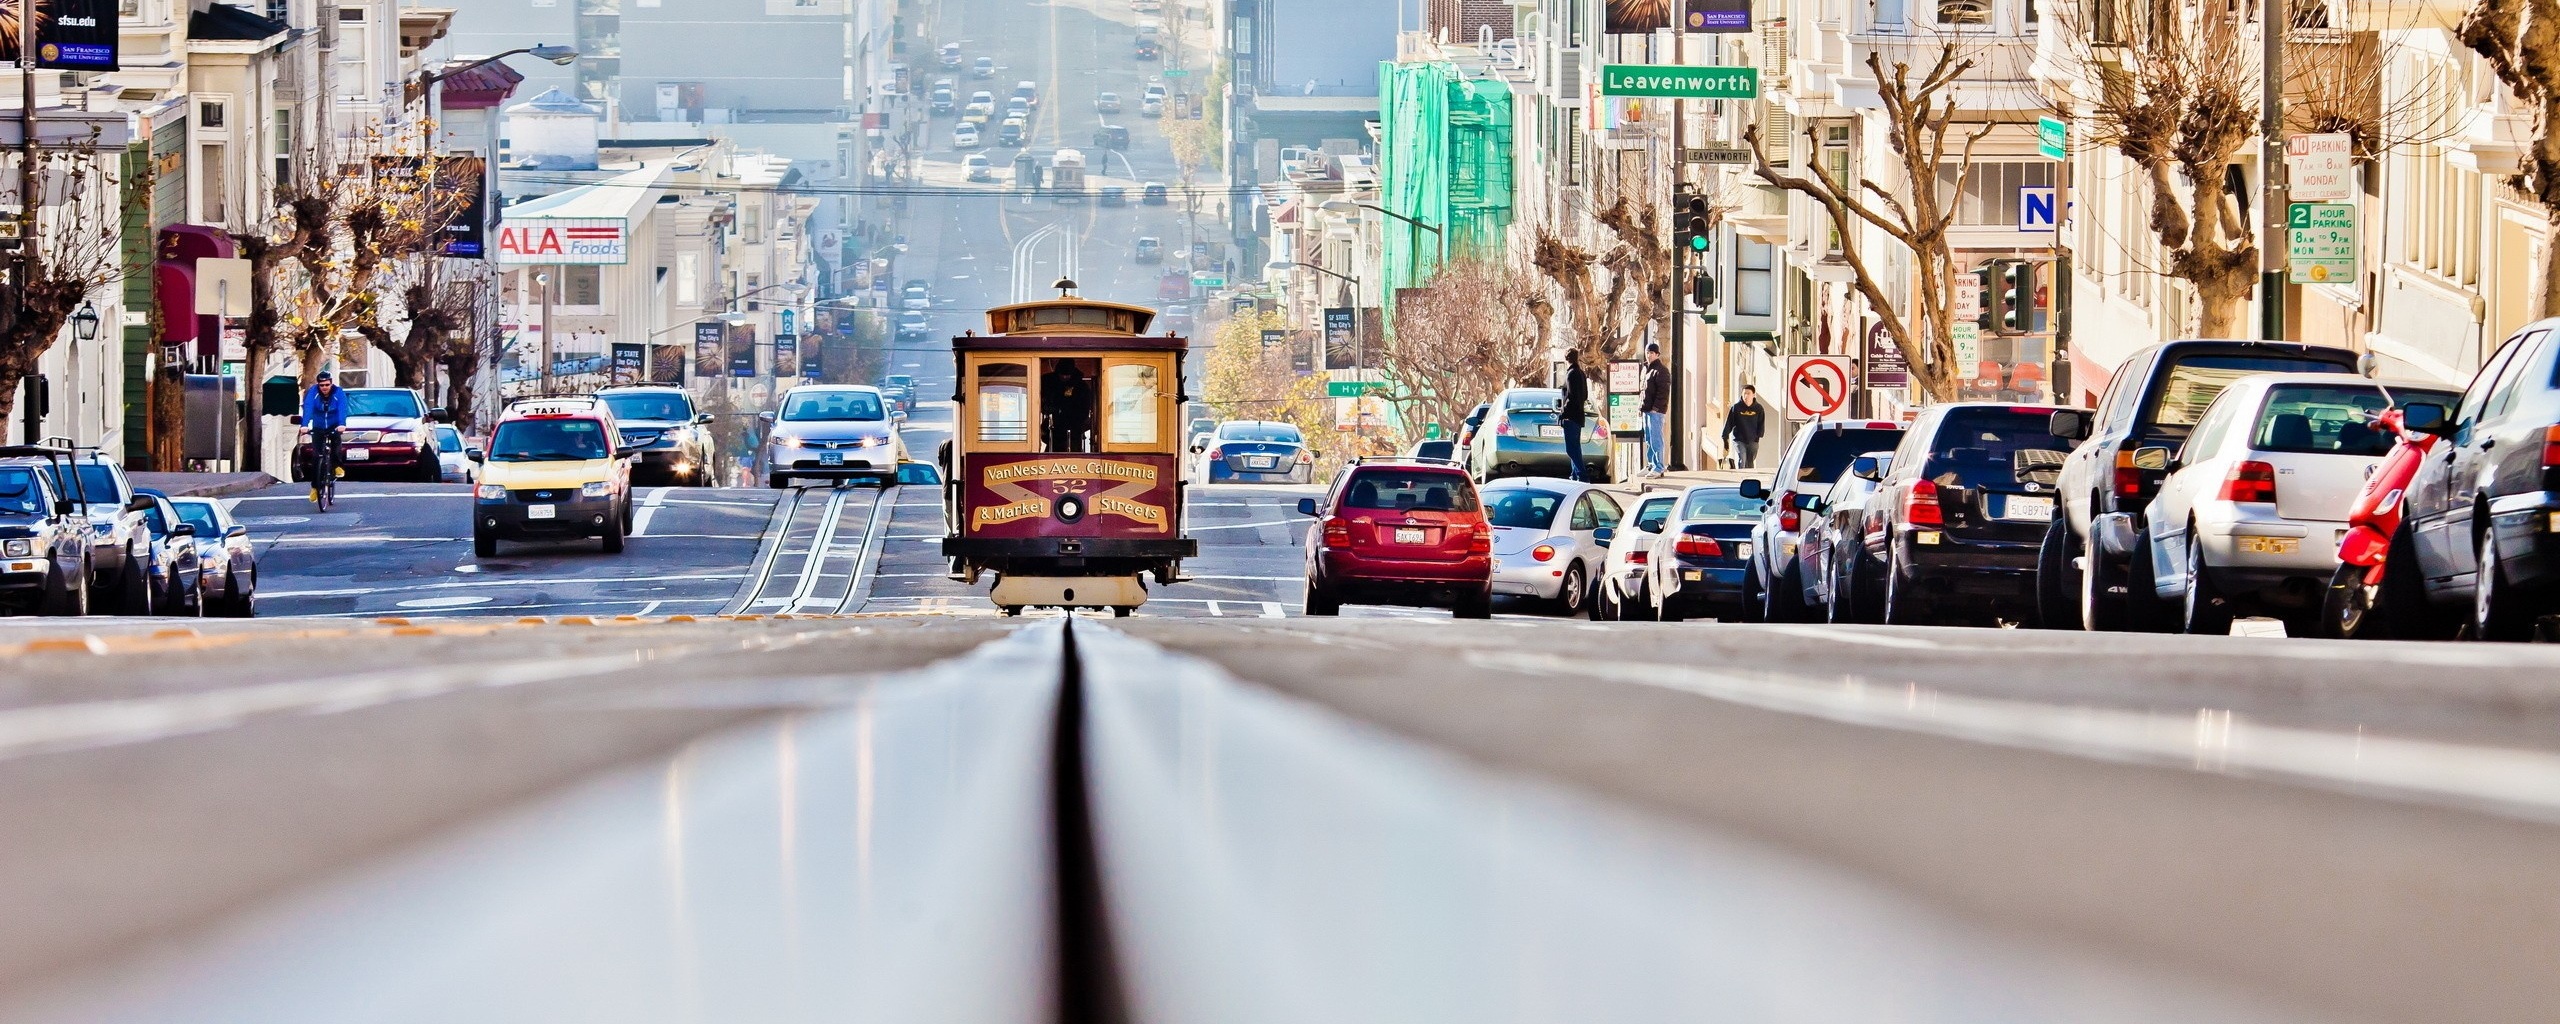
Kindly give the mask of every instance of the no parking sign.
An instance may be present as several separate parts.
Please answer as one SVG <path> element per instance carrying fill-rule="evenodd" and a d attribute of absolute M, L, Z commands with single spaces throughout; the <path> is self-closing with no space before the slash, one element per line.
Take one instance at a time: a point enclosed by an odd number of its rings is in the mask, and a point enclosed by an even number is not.
<path fill-rule="evenodd" d="M 1839 415 L 1846 409 L 1854 378 L 1854 371 L 1846 357 L 1826 355 L 1790 356 L 1785 386 L 1785 403 L 1789 418 L 1795 420 L 1817 419 Z"/>

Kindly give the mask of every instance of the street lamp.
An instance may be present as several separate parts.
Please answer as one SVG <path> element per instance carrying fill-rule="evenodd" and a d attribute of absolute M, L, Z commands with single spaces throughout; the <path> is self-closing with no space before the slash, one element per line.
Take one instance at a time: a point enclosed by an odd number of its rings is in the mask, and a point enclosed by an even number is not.
<path fill-rule="evenodd" d="M 83 342 L 95 340 L 99 332 L 101 318 L 92 302 L 84 301 L 83 305 L 72 318 L 76 339 Z"/>
<path fill-rule="evenodd" d="M 566 66 L 575 62 L 581 55 L 576 48 L 552 44 L 540 44 L 532 46 L 515 48 L 457 66 L 418 72 L 418 80 L 428 106 L 428 120 L 431 125 L 440 121 L 437 84 L 444 80 L 517 55 L 531 55 L 559 66 Z"/>
<path fill-rule="evenodd" d="M 1357 210 L 1370 210 L 1434 234 L 1438 241 L 1440 261 L 1444 263 L 1448 260 L 1448 245 L 1446 235 L 1442 228 L 1412 217 L 1390 211 L 1379 205 L 1339 199 L 1323 202 L 1319 208 L 1323 211 L 1340 215 L 1351 215 Z"/>

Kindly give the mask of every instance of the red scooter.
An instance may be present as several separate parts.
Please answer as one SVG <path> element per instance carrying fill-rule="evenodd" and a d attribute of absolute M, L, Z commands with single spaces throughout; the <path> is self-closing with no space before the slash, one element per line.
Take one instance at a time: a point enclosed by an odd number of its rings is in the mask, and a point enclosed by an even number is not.
<path fill-rule="evenodd" d="M 2407 489 L 2439 437 L 2430 432 L 2446 419 L 2446 408 L 2429 402 L 2385 409 L 2373 419 L 2375 428 L 2392 433 L 2397 443 L 2373 469 L 2347 515 L 2348 526 L 2339 543 L 2340 564 L 2328 587 L 2321 618 L 2322 636 L 2352 639 L 2431 638 L 2434 615 L 2413 568 L 2392 549 L 2400 532 Z"/>

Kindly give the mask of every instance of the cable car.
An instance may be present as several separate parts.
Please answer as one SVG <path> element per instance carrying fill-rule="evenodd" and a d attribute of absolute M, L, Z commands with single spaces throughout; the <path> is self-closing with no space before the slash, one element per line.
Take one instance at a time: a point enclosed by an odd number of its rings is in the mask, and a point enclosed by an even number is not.
<path fill-rule="evenodd" d="M 944 455 L 947 534 L 942 545 L 955 579 L 975 585 L 986 572 L 995 574 L 992 599 L 1006 616 L 1030 607 L 1107 610 L 1124 617 L 1146 601 L 1149 575 L 1160 585 L 1178 581 L 1183 560 L 1197 554 L 1197 540 L 1184 535 L 1182 421 L 1185 338 L 1145 334 L 1156 314 L 1148 308 L 1076 297 L 1074 282 L 1061 279 L 1058 298 L 1003 306 L 987 311 L 988 334 L 968 333 L 953 340 L 957 409 L 951 446 Z"/>

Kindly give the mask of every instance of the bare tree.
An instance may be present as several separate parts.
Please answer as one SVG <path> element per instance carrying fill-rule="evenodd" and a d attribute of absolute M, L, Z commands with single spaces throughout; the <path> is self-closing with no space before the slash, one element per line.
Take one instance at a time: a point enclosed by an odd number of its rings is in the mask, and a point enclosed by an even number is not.
<path fill-rule="evenodd" d="M 2501 83 L 2532 113 L 2533 139 L 2522 160 L 2521 170 L 2509 179 L 2510 186 L 2541 204 L 2549 224 L 2535 316 L 2548 316 L 2560 308 L 2560 0 L 2476 0 L 2457 30 L 2460 40 L 2485 59 Z"/>
<path fill-rule="evenodd" d="M 439 159 L 429 143 L 428 128 L 417 124 L 389 134 L 375 127 L 325 166 L 324 176 L 304 197 L 291 218 L 293 231 L 319 233 L 295 249 L 276 282 L 285 331 L 300 360 L 302 385 L 308 387 L 346 334 L 353 333 L 378 343 L 388 336 L 383 326 L 381 295 L 386 275 L 408 260 L 427 258 L 440 246 L 444 228 L 466 207 L 468 196 L 458 190 L 439 187 Z"/>
<path fill-rule="evenodd" d="M 1400 407 L 1409 434 L 1418 436 L 1424 425 L 1434 423 L 1454 427 L 1478 403 L 1509 387 L 1543 384 L 1546 354 L 1535 317 L 1544 287 L 1533 271 L 1515 262 L 1475 255 L 1461 255 L 1439 270 L 1428 285 L 1407 294 L 1396 306 L 1394 335 L 1380 362 L 1385 377 L 1394 383 L 1386 396 Z"/>
<path fill-rule="evenodd" d="M 478 380 L 483 370 L 490 365 L 491 348 L 497 326 L 499 297 L 493 282 L 483 279 L 453 282 L 462 295 L 462 327 L 448 338 L 438 355 L 445 379 L 442 401 L 461 429 L 467 433 L 477 429 Z"/>
<path fill-rule="evenodd" d="M 123 201 L 116 175 L 94 135 L 82 141 L 38 150 L 33 176 L 37 192 L 32 205 L 21 191 L 13 160 L 5 191 L 11 204 L 36 211 L 34 230 L 18 252 L 17 308 L 0 331 L 0 422 L 6 422 L 23 388 L 76 309 L 119 279 L 123 271 L 122 225 Z"/>
<path fill-rule="evenodd" d="M 404 325 L 396 335 L 380 316 L 358 325 L 356 329 L 394 365 L 396 387 L 422 387 L 456 337 L 472 326 L 474 291 L 471 281 L 456 279 L 445 257 L 421 254 L 394 263 L 383 276 L 383 293 L 397 298 Z"/>
<path fill-rule="evenodd" d="M 1623 243 L 1598 253 L 1566 240 L 1543 226 L 1536 230 L 1529 264 L 1548 280 L 1561 300 L 1560 308 L 1573 332 L 1571 349 L 1587 367 L 1614 357 L 1627 330 L 1622 318 L 1639 283 L 1640 258 Z M 1609 275 L 1605 285 L 1597 279 L 1603 270 Z"/>
<path fill-rule="evenodd" d="M 1901 181 L 1841 181 L 1818 161 L 1807 161 L 1809 176 L 1782 172 L 1771 160 L 1756 124 L 1745 131 L 1758 177 L 1782 189 L 1807 196 L 1825 209 L 1836 228 L 1841 255 L 1853 273 L 1855 287 L 1900 349 L 1916 383 L 1931 401 L 1949 401 L 1958 397 L 1960 375 L 1952 335 L 1956 272 L 1949 235 L 1959 211 L 1951 200 L 1962 193 L 1972 172 L 1974 146 L 1996 126 L 1987 122 L 1961 123 L 1954 90 L 1975 64 L 1951 43 L 1943 45 L 1935 64 L 1915 82 L 1909 64 L 1896 63 L 1888 73 L 1878 52 L 1869 52 L 1867 64 L 1877 83 L 1888 145 Z M 1859 224 L 1875 227 L 1911 253 L 1914 277 L 1909 308 L 1900 307 L 1887 295 L 1887 283 L 1859 242 Z M 1808 143 L 1819 149 L 1818 128 L 1807 126 Z"/>

